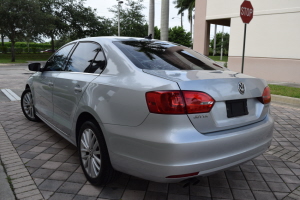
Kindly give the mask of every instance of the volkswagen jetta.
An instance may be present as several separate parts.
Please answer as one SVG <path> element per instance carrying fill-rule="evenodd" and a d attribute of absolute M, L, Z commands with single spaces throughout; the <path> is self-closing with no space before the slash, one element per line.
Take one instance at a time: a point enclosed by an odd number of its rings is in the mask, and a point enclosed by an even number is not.
<path fill-rule="evenodd" d="M 82 167 L 87 179 L 94 185 L 108 183 L 116 177 L 119 171 L 149 180 L 160 182 L 177 182 L 194 177 L 211 174 L 240 164 L 260 155 L 268 149 L 272 140 L 273 120 L 269 113 L 271 97 L 269 88 L 264 80 L 228 70 L 203 55 L 183 46 L 164 41 L 139 38 L 111 37 L 95 37 L 73 41 L 60 48 L 43 66 L 39 63 L 29 64 L 29 69 L 37 72 L 29 78 L 21 99 L 21 106 L 24 114 L 29 120 L 36 121 L 41 120 L 73 144 L 77 146 Z"/>

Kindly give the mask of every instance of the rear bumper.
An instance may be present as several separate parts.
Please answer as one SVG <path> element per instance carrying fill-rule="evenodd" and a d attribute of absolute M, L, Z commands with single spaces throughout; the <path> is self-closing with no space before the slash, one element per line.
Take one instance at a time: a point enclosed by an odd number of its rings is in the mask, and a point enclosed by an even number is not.
<path fill-rule="evenodd" d="M 178 182 L 188 178 L 182 178 L 170 179 L 166 176 L 194 173 L 199 172 L 198 176 L 210 174 L 240 164 L 260 155 L 267 150 L 271 143 L 274 123 L 274 121 L 269 114 L 264 120 L 257 123 L 234 129 L 212 133 L 205 135 L 201 134 L 192 126 L 187 116 L 171 116 L 150 114 L 143 124 L 137 127 L 128 127 L 113 125 L 104 125 L 105 130 L 104 132 L 108 147 L 112 165 L 116 170 L 142 178 L 158 182 Z"/>

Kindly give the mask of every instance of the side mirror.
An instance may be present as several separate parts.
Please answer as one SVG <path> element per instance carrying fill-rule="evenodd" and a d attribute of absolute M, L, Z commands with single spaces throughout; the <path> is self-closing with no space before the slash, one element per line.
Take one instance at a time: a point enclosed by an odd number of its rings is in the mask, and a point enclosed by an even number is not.
<path fill-rule="evenodd" d="M 32 63 L 28 65 L 28 69 L 31 71 L 41 71 L 41 63 Z"/>

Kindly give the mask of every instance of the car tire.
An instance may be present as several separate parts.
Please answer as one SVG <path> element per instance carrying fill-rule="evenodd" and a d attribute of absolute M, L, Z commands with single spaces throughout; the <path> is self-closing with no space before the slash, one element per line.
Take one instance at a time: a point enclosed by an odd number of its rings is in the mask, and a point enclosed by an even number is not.
<path fill-rule="evenodd" d="M 113 169 L 110 160 L 105 140 L 103 134 L 101 130 L 95 121 L 87 121 L 82 124 L 79 132 L 78 143 L 78 149 L 80 160 L 81 166 L 86 177 L 91 184 L 96 185 L 104 185 L 109 183 L 118 178 L 119 172 Z"/>
<path fill-rule="evenodd" d="M 37 122 L 40 121 L 41 121 L 36 115 L 35 109 L 34 107 L 32 94 L 30 89 L 25 89 L 22 94 L 21 99 L 21 106 L 23 113 L 28 120 Z"/>

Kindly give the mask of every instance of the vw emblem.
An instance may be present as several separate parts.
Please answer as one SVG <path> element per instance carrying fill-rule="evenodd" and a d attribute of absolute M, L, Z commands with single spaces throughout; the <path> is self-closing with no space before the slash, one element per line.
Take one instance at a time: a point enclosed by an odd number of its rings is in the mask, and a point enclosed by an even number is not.
<path fill-rule="evenodd" d="M 245 85 L 241 82 L 239 82 L 238 85 L 238 91 L 241 92 L 239 93 L 243 95 L 245 92 Z"/>

